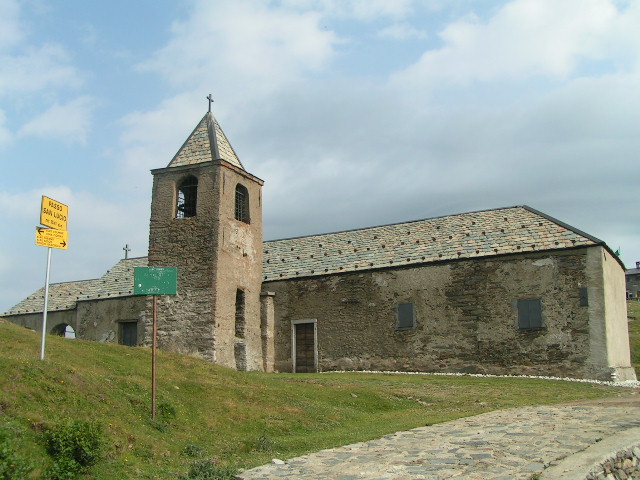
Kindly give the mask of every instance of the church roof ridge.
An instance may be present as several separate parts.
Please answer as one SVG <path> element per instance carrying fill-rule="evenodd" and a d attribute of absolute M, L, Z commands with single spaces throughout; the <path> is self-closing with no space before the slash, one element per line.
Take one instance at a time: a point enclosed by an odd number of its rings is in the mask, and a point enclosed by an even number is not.
<path fill-rule="evenodd" d="M 406 266 L 437 262 L 520 253 L 547 251 L 598 245 L 608 248 L 604 242 L 527 206 L 515 206 L 435 217 L 426 219 L 338 232 L 264 242 L 263 281 L 269 281 Z"/>
<path fill-rule="evenodd" d="M 245 170 L 235 151 L 223 131 L 214 115 L 209 111 L 202 118 L 166 167 L 173 167 L 197 164 L 213 160 L 224 160 L 237 167 Z"/>

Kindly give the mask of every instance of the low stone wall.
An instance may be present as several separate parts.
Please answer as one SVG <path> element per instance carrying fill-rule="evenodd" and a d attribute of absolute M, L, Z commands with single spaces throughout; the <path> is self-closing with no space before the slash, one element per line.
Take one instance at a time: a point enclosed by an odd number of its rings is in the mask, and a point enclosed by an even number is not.
<path fill-rule="evenodd" d="M 596 442 L 586 449 L 565 458 L 556 464 L 542 471 L 537 478 L 541 480 L 574 480 L 578 479 L 591 480 L 619 480 L 640 479 L 640 427 L 634 427 L 625 430 Z"/>
<path fill-rule="evenodd" d="M 623 480 L 640 478 L 640 447 L 635 447 L 626 449 L 618 452 L 615 456 L 605 461 L 593 472 L 588 475 L 585 480 Z"/>

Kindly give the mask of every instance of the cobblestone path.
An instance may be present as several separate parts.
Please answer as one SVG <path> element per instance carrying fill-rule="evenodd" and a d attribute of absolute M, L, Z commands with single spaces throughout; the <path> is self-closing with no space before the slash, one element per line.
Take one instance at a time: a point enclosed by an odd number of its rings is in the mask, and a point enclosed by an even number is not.
<path fill-rule="evenodd" d="M 606 437 L 640 425 L 640 407 L 560 406 L 536 406 L 497 411 L 435 425 L 392 434 L 370 441 L 322 451 L 291 459 L 283 465 L 269 464 L 243 472 L 239 478 L 246 480 L 270 480 L 286 478 L 300 480 L 354 480 L 358 479 L 381 480 L 436 480 L 452 478 L 475 480 L 497 480 L 530 479 L 551 465 L 598 442 Z"/>

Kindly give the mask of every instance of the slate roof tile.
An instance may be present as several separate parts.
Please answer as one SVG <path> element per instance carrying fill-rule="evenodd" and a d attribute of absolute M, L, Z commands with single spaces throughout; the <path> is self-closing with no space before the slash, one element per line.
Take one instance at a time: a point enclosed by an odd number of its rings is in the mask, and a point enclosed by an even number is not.
<path fill-rule="evenodd" d="M 209 111 L 202 119 L 193 131 L 168 165 L 170 167 L 191 165 L 208 161 L 222 159 L 244 170 L 244 168 L 227 138 L 214 116 Z"/>
<path fill-rule="evenodd" d="M 347 231 L 263 242 L 264 254 L 263 268 L 264 282 L 410 265 L 417 265 L 451 260 L 486 257 L 525 252 L 553 250 L 603 244 L 600 240 L 526 206 L 481 211 Z M 147 257 L 139 257 L 120 261 L 99 279 L 51 284 L 49 306 L 51 311 L 75 308 L 76 301 L 121 297 L 133 295 L 133 267 L 147 265 Z M 43 288 L 4 313 L 6 315 L 41 312 L 43 305 Z"/>
<path fill-rule="evenodd" d="M 48 311 L 56 311 L 72 309 L 76 307 L 77 301 L 122 297 L 133 295 L 133 267 L 147 266 L 147 256 L 138 258 L 126 259 L 121 260 L 101 277 L 97 279 L 49 284 Z M 6 315 L 37 313 L 42 312 L 44 304 L 44 286 L 3 314 Z"/>
<path fill-rule="evenodd" d="M 414 265 L 440 261 L 491 256 L 520 252 L 552 250 L 599 244 L 603 242 L 525 205 L 507 208 L 481 211 L 348 231 L 270 241 L 264 242 L 264 282 L 292 278 L 324 275 L 328 273 L 340 273 L 392 267 L 400 265 Z"/>

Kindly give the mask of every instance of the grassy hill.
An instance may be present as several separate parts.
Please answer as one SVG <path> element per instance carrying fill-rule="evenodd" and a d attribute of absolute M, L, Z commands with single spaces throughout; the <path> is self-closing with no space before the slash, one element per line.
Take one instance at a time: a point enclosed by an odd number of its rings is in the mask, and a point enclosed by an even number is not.
<path fill-rule="evenodd" d="M 551 403 L 623 394 L 621 389 L 588 384 L 518 379 L 363 374 L 351 373 L 305 374 L 273 374 L 235 372 L 198 359 L 162 352 L 158 356 L 157 420 L 151 421 L 150 350 L 48 336 L 45 362 L 39 360 L 40 334 L 0 321 L 0 430 L 11 453 L 30 458 L 35 466 L 30 478 L 40 478 L 52 465 L 43 443 L 47 433 L 72 419 L 95 422 L 101 429 L 104 444 L 99 460 L 85 477 L 99 479 L 175 479 L 186 473 L 197 459 L 213 459 L 220 465 L 249 467 L 268 462 L 273 458 L 287 458 L 311 451 L 373 438 L 391 432 L 440 422 L 493 410 L 521 405 Z"/>

